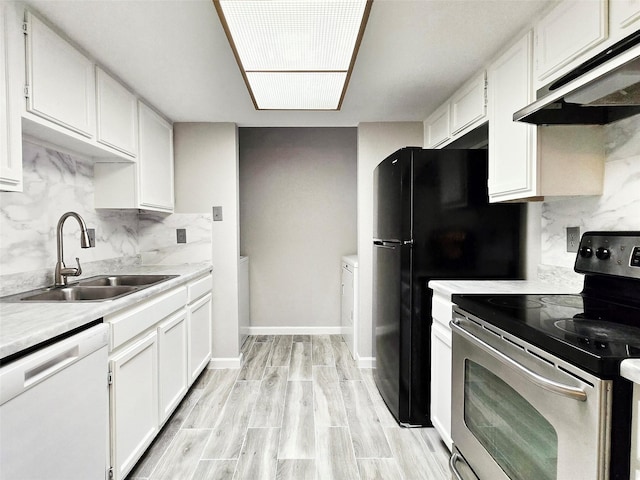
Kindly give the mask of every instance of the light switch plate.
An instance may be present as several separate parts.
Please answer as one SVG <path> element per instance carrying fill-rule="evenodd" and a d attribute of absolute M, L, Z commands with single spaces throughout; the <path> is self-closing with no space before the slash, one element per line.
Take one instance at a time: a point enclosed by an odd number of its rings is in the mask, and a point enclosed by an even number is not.
<path fill-rule="evenodd" d="M 580 241 L 580 227 L 567 227 L 566 232 L 567 252 L 571 252 L 573 253 L 578 252 L 578 249 Z"/>
<path fill-rule="evenodd" d="M 222 207 L 223 206 L 214 206 L 213 209 L 213 221 L 221 221 L 223 220 Z"/>
<path fill-rule="evenodd" d="M 177 235 L 177 243 L 187 243 L 186 238 L 186 229 L 176 229 Z"/>

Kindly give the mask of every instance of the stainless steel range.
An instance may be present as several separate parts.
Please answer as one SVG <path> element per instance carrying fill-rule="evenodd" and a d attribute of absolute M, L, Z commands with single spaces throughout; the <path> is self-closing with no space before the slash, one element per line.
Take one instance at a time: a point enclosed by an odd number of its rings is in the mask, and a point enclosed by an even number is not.
<path fill-rule="evenodd" d="M 451 460 L 452 473 L 457 479 L 510 480 L 550 479 L 565 480 L 628 480 L 629 475 L 632 399 L 632 383 L 619 376 L 620 361 L 627 358 L 640 357 L 640 232 L 588 232 L 583 235 L 574 270 L 585 275 L 583 293 L 571 295 L 454 295 L 453 335 L 452 398 L 452 435 L 455 448 Z"/>

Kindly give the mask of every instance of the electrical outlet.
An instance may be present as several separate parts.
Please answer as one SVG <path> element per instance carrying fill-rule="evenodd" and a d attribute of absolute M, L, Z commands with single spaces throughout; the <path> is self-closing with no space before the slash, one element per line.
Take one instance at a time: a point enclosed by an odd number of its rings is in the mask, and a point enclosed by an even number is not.
<path fill-rule="evenodd" d="M 187 243 L 186 236 L 186 229 L 176 229 L 177 235 L 177 243 Z"/>
<path fill-rule="evenodd" d="M 213 221 L 223 221 L 222 206 L 213 206 Z"/>
<path fill-rule="evenodd" d="M 580 227 L 567 227 L 566 232 L 567 252 L 571 252 L 573 253 L 578 252 L 578 249 L 580 241 Z"/>
<path fill-rule="evenodd" d="M 93 228 L 88 228 L 87 230 L 88 238 L 89 236 L 90 247 L 95 247 L 95 229 Z"/>

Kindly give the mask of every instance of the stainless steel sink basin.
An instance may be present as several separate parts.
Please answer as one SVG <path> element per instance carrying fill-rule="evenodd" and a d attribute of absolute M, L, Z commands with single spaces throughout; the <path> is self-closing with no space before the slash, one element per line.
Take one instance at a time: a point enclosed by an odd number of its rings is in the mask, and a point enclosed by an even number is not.
<path fill-rule="evenodd" d="M 89 301 L 97 301 L 117 298 L 137 290 L 135 286 L 90 286 L 72 285 L 72 286 L 52 288 L 46 291 L 26 296 L 21 298 L 22 301 L 59 301 L 66 302 Z"/>
<path fill-rule="evenodd" d="M 115 299 L 135 292 L 175 277 L 178 275 L 102 275 L 85 279 L 73 284 L 61 287 L 46 287 L 1 298 L 0 301 L 7 302 L 97 302 Z"/>
<path fill-rule="evenodd" d="M 177 275 L 109 275 L 107 276 L 103 276 L 95 277 L 80 281 L 78 285 L 85 286 L 149 286 L 175 277 Z"/>

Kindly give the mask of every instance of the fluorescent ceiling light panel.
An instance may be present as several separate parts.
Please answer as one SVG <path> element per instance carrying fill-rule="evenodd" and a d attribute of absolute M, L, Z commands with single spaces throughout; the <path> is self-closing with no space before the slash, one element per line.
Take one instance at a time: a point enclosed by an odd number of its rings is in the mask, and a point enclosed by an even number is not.
<path fill-rule="evenodd" d="M 213 0 L 234 52 L 255 106 L 259 109 L 287 109 L 338 110 L 341 105 L 371 6 L 371 0 Z"/>
<path fill-rule="evenodd" d="M 257 104 L 263 109 L 326 110 L 337 110 L 346 77 L 346 72 L 247 72 L 247 77 Z"/>

